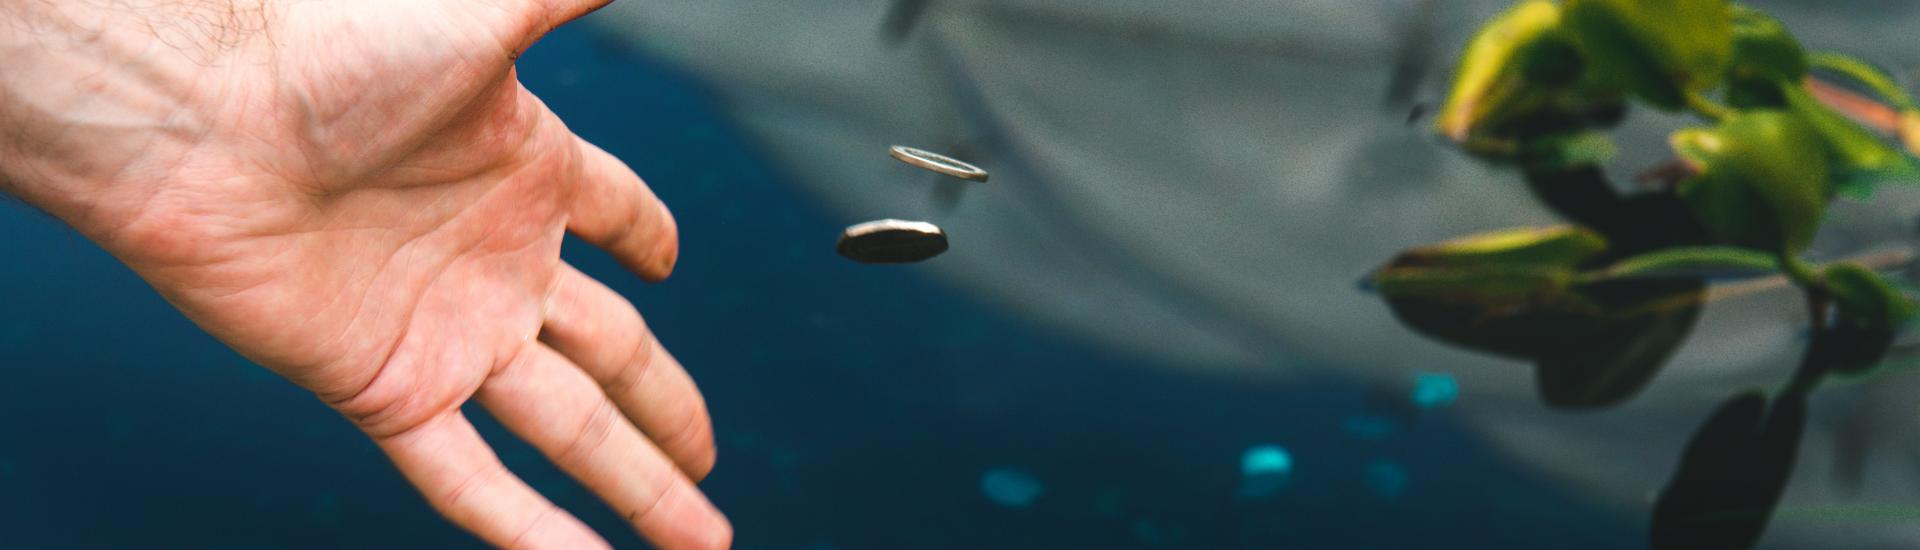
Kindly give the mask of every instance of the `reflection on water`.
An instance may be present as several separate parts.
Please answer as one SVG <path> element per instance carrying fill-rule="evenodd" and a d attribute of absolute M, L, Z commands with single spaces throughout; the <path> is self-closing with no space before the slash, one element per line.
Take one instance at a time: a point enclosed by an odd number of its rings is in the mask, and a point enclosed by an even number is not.
<path fill-rule="evenodd" d="M 1511 353 L 1536 360 L 1547 405 L 1585 414 L 1549 414 L 1536 396 L 1536 378 L 1514 365 L 1425 341 L 1395 323 L 1395 312 L 1353 290 L 1352 280 L 1408 246 L 1488 229 L 1542 224 L 1553 219 L 1534 194 L 1559 211 L 1583 205 L 1619 254 L 1647 249 L 1670 228 L 1671 204 L 1600 200 L 1629 189 L 1585 167 L 1530 178 L 1463 159 L 1406 122 L 1413 104 L 1438 98 L 1447 70 L 1419 71 L 1447 55 L 1506 1 L 1076 2 L 1045 0 L 910 3 L 848 0 L 800 8 L 720 0 L 616 7 L 602 25 L 645 56 L 682 66 L 717 91 L 729 116 L 774 162 L 839 217 L 911 205 L 952 234 L 954 250 L 926 267 L 942 280 L 1033 322 L 1180 371 L 1272 380 L 1316 373 L 1390 386 L 1429 370 L 1453 375 L 1461 399 L 1456 414 L 1505 453 L 1576 488 L 1575 494 L 1646 519 L 1648 495 L 1663 486 L 1697 427 L 1731 394 L 1792 379 L 1809 338 L 1800 299 L 1781 286 L 1709 291 L 1696 279 L 1580 286 L 1576 298 L 1603 305 L 1601 316 L 1566 321 L 1600 338 L 1565 347 L 1548 338 Z M 1836 469 L 1875 479 L 1902 479 L 1912 468 L 1915 417 L 1877 418 L 1878 411 L 1920 406 L 1920 400 L 1869 392 L 1866 400 L 1896 403 L 1857 407 L 1860 384 L 1811 397 L 1804 456 L 1788 504 L 1909 503 L 1912 484 L 1836 484 Z M 1859 53 L 1909 76 L 1920 63 L 1920 43 L 1901 31 L 1920 17 L 1909 5 L 1760 1 L 1811 47 Z M 1809 253 L 1823 261 L 1887 244 L 1910 248 L 1920 191 L 1885 191 L 1871 203 L 1840 204 Z M 874 156 L 873 146 L 895 141 L 962 149 L 995 174 L 995 184 L 942 195 Z M 1685 121 L 1640 110 L 1629 116 L 1612 169 L 1653 166 L 1671 158 L 1664 135 Z M 1907 528 L 1787 521 L 1768 541 L 1787 546 L 1842 537 L 1864 544 L 1908 540 Z M 1428 310 L 1418 328 L 1442 334 L 1480 312 Z M 1385 466 L 1369 467 L 1368 479 L 1422 479 Z M 1844 442 L 1872 441 L 1873 451 L 1831 452 Z M 1515 330 L 1537 329 L 1540 319 L 1515 315 Z M 1880 377 L 1872 385 L 1904 385 L 1898 377 Z"/>

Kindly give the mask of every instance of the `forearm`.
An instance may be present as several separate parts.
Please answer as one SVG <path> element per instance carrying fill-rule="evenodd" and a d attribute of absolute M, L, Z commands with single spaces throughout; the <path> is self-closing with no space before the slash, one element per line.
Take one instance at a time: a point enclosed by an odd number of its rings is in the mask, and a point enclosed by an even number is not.
<path fill-rule="evenodd" d="M 190 104 L 218 91 L 218 81 L 205 78 L 227 62 L 226 49 L 246 43 L 240 34 L 251 28 L 233 5 L 225 1 L 164 0 L 142 3 L 95 0 L 0 0 L 0 188 L 80 226 L 90 210 L 105 202 L 136 200 L 142 185 L 170 178 L 208 128 Z"/>

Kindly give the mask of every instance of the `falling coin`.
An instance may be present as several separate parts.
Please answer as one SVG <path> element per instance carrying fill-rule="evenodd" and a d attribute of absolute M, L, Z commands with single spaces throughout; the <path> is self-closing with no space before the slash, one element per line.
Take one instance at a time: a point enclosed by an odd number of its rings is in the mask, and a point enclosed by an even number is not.
<path fill-rule="evenodd" d="M 988 182 L 989 174 L 985 170 L 968 163 L 943 155 L 906 146 L 892 146 L 890 150 L 890 155 L 903 162 L 916 167 L 965 180 L 980 182 Z"/>
<path fill-rule="evenodd" d="M 869 264 L 892 264 L 920 262 L 935 257 L 948 250 L 948 238 L 942 229 L 929 223 L 891 219 L 885 219 L 850 226 L 844 231 L 837 244 L 838 254 L 857 262 Z"/>

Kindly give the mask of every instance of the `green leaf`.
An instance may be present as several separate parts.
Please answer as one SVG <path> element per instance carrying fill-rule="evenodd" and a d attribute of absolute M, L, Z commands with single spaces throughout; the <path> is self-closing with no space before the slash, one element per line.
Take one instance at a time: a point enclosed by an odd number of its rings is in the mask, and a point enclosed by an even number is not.
<path fill-rule="evenodd" d="M 1600 166 L 1590 165 L 1555 168 L 1529 165 L 1524 167 L 1528 189 L 1538 201 L 1562 218 L 1592 229 L 1606 238 L 1610 244 L 1608 254 L 1618 258 L 1676 246 L 1703 246 L 1717 243 L 1684 202 L 1673 193 L 1635 193 L 1624 196 Z"/>
<path fill-rule="evenodd" d="M 1557 89 L 1570 81 L 1579 70 L 1580 59 L 1560 30 L 1560 7 L 1550 0 L 1529 0 L 1517 4 L 1485 25 L 1463 51 L 1452 89 L 1435 122 L 1438 132 L 1481 153 L 1495 153 L 1500 147 L 1512 147 L 1506 140 L 1512 127 L 1550 107 L 1560 100 Z"/>
<path fill-rule="evenodd" d="M 1538 267 L 1569 268 L 1604 251 L 1607 245 L 1605 239 L 1588 229 L 1570 225 L 1509 229 L 1476 234 L 1406 251 L 1392 264 L 1401 267 Z"/>
<path fill-rule="evenodd" d="M 1389 266 L 1375 280 L 1375 287 L 1402 323 L 1430 337 L 1464 348 L 1515 358 L 1530 358 L 1542 352 L 1541 344 L 1550 333 L 1561 332 L 1541 322 L 1543 310 L 1578 310 L 1567 291 L 1571 277 L 1571 270 L 1551 268 L 1500 268 L 1478 269 L 1452 268 L 1416 268 Z"/>
<path fill-rule="evenodd" d="M 1829 52 L 1816 52 L 1807 57 L 1812 68 L 1846 77 L 1875 95 L 1881 100 L 1901 111 L 1912 111 L 1920 108 L 1910 93 L 1906 90 L 1889 74 L 1870 63 L 1855 57 Z"/>
<path fill-rule="evenodd" d="M 1524 159 L 1530 169 L 1543 171 L 1558 170 L 1576 167 L 1599 165 L 1611 159 L 1618 151 L 1610 136 L 1600 131 L 1585 131 L 1540 137 L 1529 141 Z"/>
<path fill-rule="evenodd" d="M 1888 181 L 1920 181 L 1920 167 L 1911 156 L 1902 151 L 1893 143 L 1822 103 L 1800 85 L 1782 85 L 1781 91 L 1791 109 L 1809 122 L 1818 133 L 1833 162 L 1832 167 L 1837 185 L 1835 191 L 1846 196 L 1863 199 L 1870 197 L 1874 186 Z"/>
<path fill-rule="evenodd" d="M 1683 129 L 1671 137 L 1676 152 L 1697 170 L 1698 176 L 1680 182 L 1676 191 L 1701 223 L 1725 243 L 1792 255 L 1806 248 L 1818 228 L 1831 192 L 1827 155 L 1812 125 L 1796 114 L 1779 111 L 1755 111 L 1742 114 L 1712 129 Z"/>
<path fill-rule="evenodd" d="M 1553 407 L 1575 409 L 1603 407 L 1625 400 L 1645 385 L 1686 336 L 1704 300 L 1705 283 L 1696 277 L 1645 277 L 1577 283 L 1575 269 L 1605 252 L 1606 242 L 1590 230 L 1572 226 L 1547 228 L 1510 230 L 1472 236 L 1405 252 L 1373 275 L 1372 282 L 1402 323 L 1423 334 L 1465 348 L 1535 362 L 1538 385 L 1544 400 Z"/>
<path fill-rule="evenodd" d="M 1837 263 L 1825 269 L 1823 277 L 1826 287 L 1833 297 L 1842 321 L 1865 327 L 1895 328 L 1910 319 L 1915 314 L 1915 304 L 1898 289 L 1876 273 L 1860 265 L 1848 263 Z"/>
<path fill-rule="evenodd" d="M 1735 5 L 1733 20 L 1733 56 L 1727 79 L 1727 97 L 1729 104 L 1737 108 L 1782 107 L 1786 103 L 1780 92 L 1782 83 L 1796 83 L 1805 77 L 1808 71 L 1807 57 L 1800 44 L 1780 22 L 1763 12 L 1741 5 Z"/>
<path fill-rule="evenodd" d="M 1686 339 L 1706 298 L 1704 281 L 1696 277 L 1642 277 L 1568 286 L 1562 279 L 1506 278 L 1512 271 L 1476 275 L 1454 270 L 1456 289 L 1477 289 L 1468 292 L 1442 291 L 1438 286 L 1425 286 L 1422 292 L 1383 292 L 1396 318 L 1411 329 L 1454 346 L 1534 362 L 1537 387 L 1545 404 L 1559 409 L 1584 410 L 1606 407 L 1625 401 L 1644 387 Z M 1526 286 L 1527 292 L 1489 294 L 1479 290 L 1488 285 Z"/>
<path fill-rule="evenodd" d="M 1736 5 L 1733 9 L 1733 71 L 1762 75 L 1782 80 L 1795 81 L 1805 77 L 1809 69 L 1809 61 L 1805 52 L 1799 43 L 1782 23 L 1764 12 L 1742 5 Z"/>
<path fill-rule="evenodd" d="M 1529 310 L 1552 303 L 1555 308 L 1578 308 L 1577 300 L 1566 293 L 1575 275 L 1576 265 L 1605 251 L 1606 241 L 1590 230 L 1569 225 L 1539 228 L 1521 228 L 1478 234 L 1405 251 L 1370 276 L 1371 287 L 1398 309 L 1406 308 L 1414 318 L 1435 320 L 1415 322 L 1417 328 L 1444 340 L 1475 349 L 1506 355 L 1524 356 L 1532 352 L 1524 346 L 1530 339 L 1507 337 L 1508 332 L 1530 330 L 1526 325 L 1505 326 L 1496 312 Z M 1460 322 L 1463 316 L 1477 321 Z"/>
<path fill-rule="evenodd" d="M 1779 261 L 1775 254 L 1739 247 L 1674 247 L 1646 253 L 1621 260 L 1596 274 L 1601 278 L 1631 277 L 1664 274 L 1671 275 L 1673 271 L 1694 270 L 1705 268 L 1760 272 L 1774 272 L 1779 270 Z"/>
<path fill-rule="evenodd" d="M 1750 392 L 1727 399 L 1693 435 L 1671 480 L 1663 487 L 1655 504 L 1649 529 L 1650 547 L 1655 550 L 1723 548 L 1752 548 L 1758 543 L 1790 479 L 1807 417 L 1804 396 L 1788 395 L 1770 401 L 1758 392 Z"/>
<path fill-rule="evenodd" d="M 1829 329 L 1823 334 L 1816 336 L 1813 347 L 1822 348 L 1816 351 L 1834 373 L 1855 376 L 1865 374 L 1886 363 L 1888 352 L 1892 345 L 1897 328 L 1889 326 L 1866 326 L 1848 322 L 1842 322 Z"/>
<path fill-rule="evenodd" d="M 1574 287 L 1571 292 L 1595 308 L 1592 312 L 1549 312 L 1539 321 L 1542 326 L 1559 329 L 1537 336 L 1543 350 L 1535 356 L 1536 386 L 1547 406 L 1565 410 L 1594 410 L 1622 403 L 1647 385 L 1689 335 L 1704 302 L 1706 283 L 1697 277 L 1666 277 L 1613 280 Z"/>
<path fill-rule="evenodd" d="M 1901 289 L 1870 269 L 1857 264 L 1838 263 L 1829 266 L 1822 272 L 1822 286 L 1832 299 L 1837 313 L 1837 322 L 1816 337 L 1815 346 L 1826 363 L 1835 372 L 1852 375 L 1864 373 L 1883 362 L 1896 333 L 1915 316 L 1916 304 Z"/>
<path fill-rule="evenodd" d="M 1515 303 L 1561 292 L 1573 279 L 1576 264 L 1605 251 L 1606 241 L 1594 232 L 1575 226 L 1565 225 L 1539 228 L 1524 228 L 1482 233 L 1405 251 L 1371 277 L 1371 287 L 1386 297 L 1416 296 L 1486 305 Z"/>
<path fill-rule="evenodd" d="M 1518 61 L 1533 44 L 1545 39 L 1559 24 L 1559 7 L 1549 0 L 1533 0 L 1517 4 L 1485 25 L 1462 52 L 1451 91 L 1436 120 L 1436 131 L 1458 141 L 1466 141 L 1473 129 L 1502 112 L 1513 110 L 1529 84 L 1521 76 Z"/>
<path fill-rule="evenodd" d="M 1733 10 L 1728 0 L 1567 0 L 1564 9 L 1565 25 L 1598 77 L 1664 110 L 1678 110 L 1686 106 L 1688 96 L 1705 92 L 1717 86 L 1726 73 L 1733 51 Z"/>

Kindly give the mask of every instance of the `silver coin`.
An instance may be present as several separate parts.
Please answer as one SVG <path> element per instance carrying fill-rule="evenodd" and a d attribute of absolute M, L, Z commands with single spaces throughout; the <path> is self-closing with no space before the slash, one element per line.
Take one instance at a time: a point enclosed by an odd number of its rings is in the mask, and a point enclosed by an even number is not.
<path fill-rule="evenodd" d="M 988 172 L 969 163 L 943 155 L 915 148 L 903 146 L 892 146 L 890 150 L 890 155 L 906 164 L 952 177 L 977 182 L 986 182 L 989 178 Z"/>
<path fill-rule="evenodd" d="M 884 219 L 850 226 L 844 231 L 837 244 L 839 254 L 854 261 L 869 264 L 888 264 L 915 263 L 935 257 L 947 251 L 949 246 L 947 237 L 943 230 L 931 223 L 890 219 Z"/>

